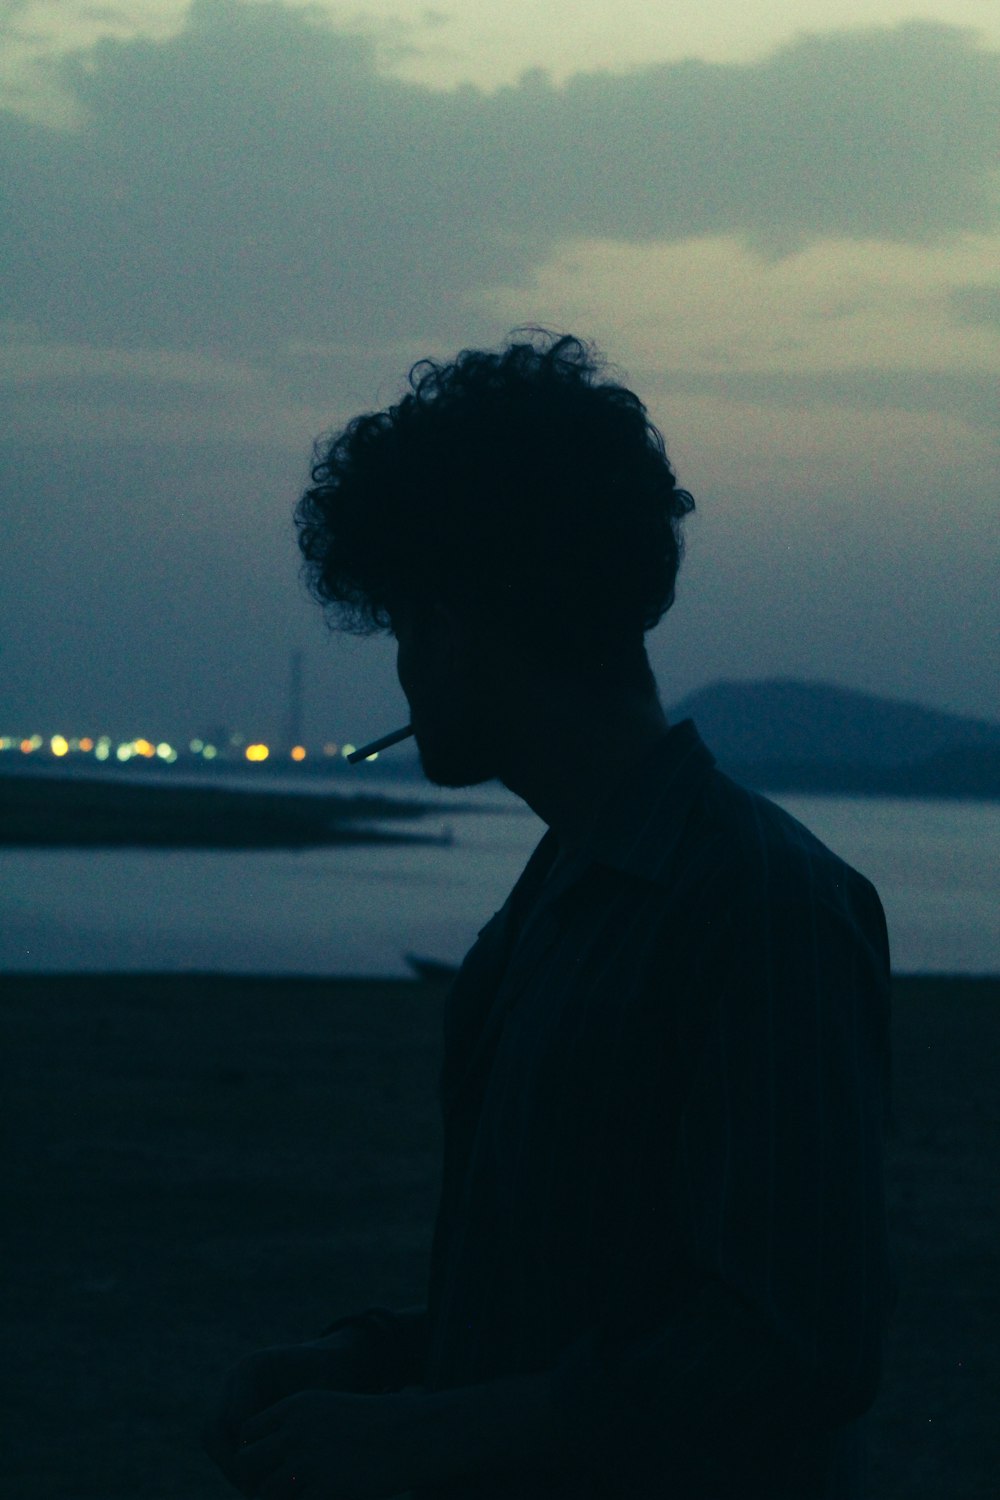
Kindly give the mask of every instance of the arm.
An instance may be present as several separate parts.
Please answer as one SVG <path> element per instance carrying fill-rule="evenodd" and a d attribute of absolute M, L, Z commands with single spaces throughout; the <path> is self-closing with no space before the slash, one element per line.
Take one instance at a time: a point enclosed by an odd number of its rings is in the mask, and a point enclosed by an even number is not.
<path fill-rule="evenodd" d="M 418 1304 L 395 1310 L 380 1306 L 369 1307 L 361 1312 L 339 1318 L 325 1328 L 319 1342 L 333 1334 L 348 1330 L 356 1335 L 368 1372 L 366 1387 L 383 1394 L 422 1384 L 427 1350 L 427 1311 L 424 1305 Z"/>

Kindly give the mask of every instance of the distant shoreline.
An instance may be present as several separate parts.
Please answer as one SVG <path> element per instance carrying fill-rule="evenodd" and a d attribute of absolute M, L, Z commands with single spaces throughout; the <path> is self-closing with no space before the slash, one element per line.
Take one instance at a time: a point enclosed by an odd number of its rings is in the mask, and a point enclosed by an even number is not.
<path fill-rule="evenodd" d="M 338 790 L 326 795 L 262 787 L 154 783 L 114 777 L 64 775 L 59 777 L 44 772 L 0 774 L 0 846 L 61 848 L 98 847 L 192 848 L 239 850 L 316 847 L 336 844 L 443 843 L 442 834 L 390 826 L 446 810 L 419 799 L 385 795 L 371 789 L 350 794 Z"/>
<path fill-rule="evenodd" d="M 1000 802 L 1000 722 L 946 711 L 825 682 L 780 678 L 715 681 L 666 707 L 671 724 L 692 718 L 720 769 L 745 785 L 767 794 Z M 0 735 L 0 785 L 7 776 L 64 779 L 81 776 L 124 785 L 151 773 L 161 778 L 192 777 L 207 784 L 234 777 L 253 778 L 260 788 L 277 777 L 301 779 L 303 786 L 323 781 L 350 796 L 361 788 L 374 792 L 381 780 L 424 782 L 419 757 L 411 745 L 396 748 L 387 757 L 350 768 L 342 756 L 347 747 L 327 743 L 320 754 L 315 747 L 294 761 L 287 745 L 250 765 L 239 741 L 220 738 L 221 751 L 198 740 L 185 740 L 188 750 L 142 740 L 119 744 L 113 754 L 110 736 L 88 737 L 86 741 L 36 734 L 27 737 Z"/>
<path fill-rule="evenodd" d="M 428 801 L 415 778 L 413 796 L 400 795 L 398 778 L 391 792 L 380 791 L 375 775 L 361 789 L 331 774 L 329 790 L 317 790 L 315 775 L 302 791 L 269 783 L 269 772 L 260 772 L 260 785 L 233 785 L 217 770 L 171 786 L 165 777 L 147 780 L 144 772 L 57 773 L 49 768 L 0 772 L 0 847 L 44 848 L 256 850 L 298 849 L 350 844 L 446 844 L 448 836 L 411 826 L 428 816 L 487 810 L 473 802 Z M 853 779 L 828 767 L 786 767 L 782 776 L 772 767 L 723 767 L 733 778 L 769 796 L 791 796 L 996 803 L 1000 794 L 992 783 L 968 787 L 927 784 L 916 766 L 907 784 L 886 773 L 858 768 Z"/>

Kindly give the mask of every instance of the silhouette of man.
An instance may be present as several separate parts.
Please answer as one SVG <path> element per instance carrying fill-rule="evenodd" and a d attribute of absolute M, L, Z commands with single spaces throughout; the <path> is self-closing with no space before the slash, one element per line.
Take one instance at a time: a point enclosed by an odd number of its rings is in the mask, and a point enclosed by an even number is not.
<path fill-rule="evenodd" d="M 399 405 L 353 419 L 318 460 L 296 515 L 312 588 L 344 628 L 392 630 L 423 767 L 430 781 L 453 788 L 499 779 L 537 812 L 549 827 L 504 906 L 482 930 L 448 994 L 440 1091 L 446 1146 L 426 1305 L 346 1313 L 314 1343 L 258 1353 L 233 1371 L 206 1446 L 246 1495 L 357 1500 L 409 1491 L 422 1500 L 676 1496 L 681 1500 L 854 1500 L 863 1494 L 862 1420 L 878 1385 L 883 1337 L 892 1298 L 881 1175 L 881 1135 L 887 1107 L 889 958 L 883 913 L 875 889 L 777 806 L 721 774 L 690 720 L 668 725 L 645 654 L 644 635 L 671 605 L 690 495 L 680 489 L 646 410 L 579 340 L 532 331 L 497 352 L 465 351 L 451 365 L 419 364 Z"/>

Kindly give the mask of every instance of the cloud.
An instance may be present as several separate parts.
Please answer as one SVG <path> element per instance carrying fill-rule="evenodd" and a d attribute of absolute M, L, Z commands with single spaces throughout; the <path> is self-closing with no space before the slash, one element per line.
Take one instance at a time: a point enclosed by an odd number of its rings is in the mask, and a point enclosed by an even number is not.
<path fill-rule="evenodd" d="M 3 0 L 0 4 L 0 34 L 5 33 L 16 25 L 19 17 L 27 10 L 33 0 Z"/>
<path fill-rule="evenodd" d="M 951 293 L 949 300 L 954 317 L 960 323 L 974 326 L 981 325 L 1000 331 L 1000 286 L 972 285 L 955 288 Z"/>
<path fill-rule="evenodd" d="M 1000 415 L 996 395 L 997 382 L 995 372 L 968 371 L 857 369 L 833 371 L 699 373 L 683 369 L 670 372 L 668 378 L 672 391 L 698 395 L 704 394 L 753 405 L 808 410 L 828 405 L 843 410 L 955 414 L 971 426 L 1000 432 Z"/>
<path fill-rule="evenodd" d="M 978 49 L 970 33 L 930 23 L 801 38 L 756 64 L 720 65 L 693 61 L 577 76 L 558 88 L 540 71 L 492 94 L 470 87 L 443 92 L 380 75 L 373 40 L 341 32 L 313 12 L 228 0 L 195 0 L 184 31 L 168 39 L 107 40 L 59 65 L 82 113 L 79 129 L 55 129 L 7 115 L 0 122 L 0 163 L 12 188 L 0 230 L 10 316 L 63 344 L 198 350 L 277 361 L 291 342 L 368 344 L 452 331 L 469 299 L 491 287 L 522 283 L 560 242 L 590 235 L 636 242 L 725 234 L 774 255 L 830 237 L 925 242 L 997 224 L 996 164 L 1000 135 L 1000 55 Z"/>
<path fill-rule="evenodd" d="M 15 384 L 107 379 L 163 385 L 180 385 L 197 389 L 249 385 L 253 377 L 252 368 L 193 352 L 173 352 L 168 350 L 130 351 L 40 342 L 18 338 L 16 330 L 11 342 L 0 350 L 0 384 L 8 382 Z"/>

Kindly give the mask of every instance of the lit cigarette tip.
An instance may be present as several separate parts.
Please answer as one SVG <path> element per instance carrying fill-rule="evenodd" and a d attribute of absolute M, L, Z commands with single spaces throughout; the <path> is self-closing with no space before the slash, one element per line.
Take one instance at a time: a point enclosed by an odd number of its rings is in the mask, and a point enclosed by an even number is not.
<path fill-rule="evenodd" d="M 410 724 L 389 734 L 354 751 L 347 756 L 348 763 L 354 764 L 413 735 L 413 729 Z"/>

